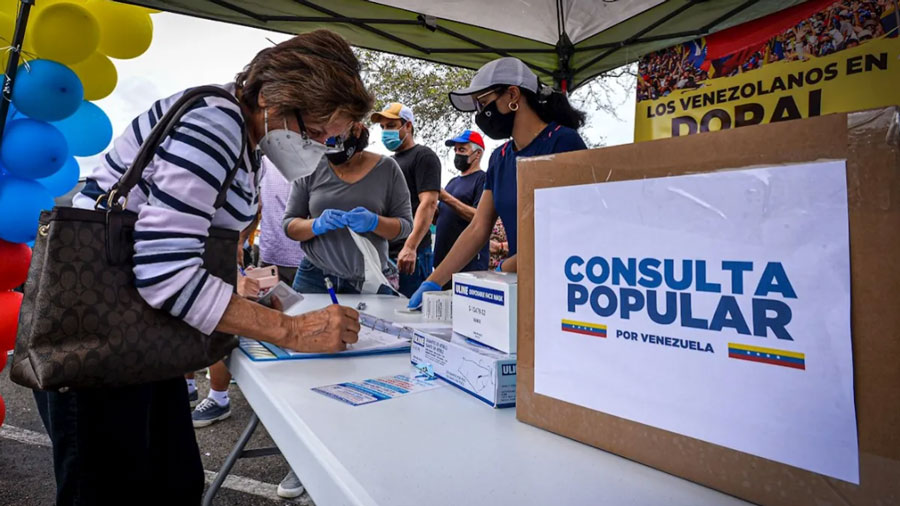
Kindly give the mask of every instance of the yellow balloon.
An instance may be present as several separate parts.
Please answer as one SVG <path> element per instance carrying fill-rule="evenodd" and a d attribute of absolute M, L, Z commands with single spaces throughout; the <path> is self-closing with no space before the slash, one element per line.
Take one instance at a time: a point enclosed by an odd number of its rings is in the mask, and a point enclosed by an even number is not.
<path fill-rule="evenodd" d="M 0 0 L 0 47 L 7 47 L 12 45 L 17 17 L 17 8 L 18 0 Z M 33 52 L 31 47 L 29 38 L 27 34 L 30 30 L 26 30 L 26 36 L 23 42 L 23 49 L 27 52 Z M 8 53 L 3 51 L 2 59 L 3 65 L 2 70 L 5 71 L 5 63 L 8 59 Z"/>
<path fill-rule="evenodd" d="M 77 63 L 87 58 L 97 50 L 100 39 L 100 32 L 98 22 L 86 8 L 71 2 L 57 2 L 40 10 L 34 21 L 33 27 L 30 32 L 31 44 L 40 57 L 69 65 Z"/>
<path fill-rule="evenodd" d="M 33 5 L 31 13 L 36 14 L 49 7 L 56 4 L 65 3 L 71 3 L 83 6 L 87 3 L 87 0 L 36 0 L 35 4 Z M 17 2 L 20 0 L 16 0 Z"/>
<path fill-rule="evenodd" d="M 0 12 L 9 15 L 14 19 L 15 19 L 20 4 L 19 0 L 0 0 Z"/>
<path fill-rule="evenodd" d="M 0 12 L 0 46 L 5 47 L 11 45 L 15 24 L 15 19 L 4 12 Z M 9 52 L 5 50 L 0 49 L 0 72 L 5 72 L 8 60 Z"/>
<path fill-rule="evenodd" d="M 104 54 L 113 58 L 126 59 L 134 58 L 145 52 L 151 44 L 153 27 L 149 14 L 131 6 L 106 0 L 93 0 L 87 4 L 88 9 L 95 15 L 100 27 L 100 38 L 98 50 Z"/>
<path fill-rule="evenodd" d="M 84 88 L 84 100 L 93 101 L 101 99 L 109 95 L 114 90 L 117 83 L 117 71 L 115 66 L 111 60 L 106 56 L 100 53 L 94 53 L 86 59 L 70 67 L 80 79 Z"/>

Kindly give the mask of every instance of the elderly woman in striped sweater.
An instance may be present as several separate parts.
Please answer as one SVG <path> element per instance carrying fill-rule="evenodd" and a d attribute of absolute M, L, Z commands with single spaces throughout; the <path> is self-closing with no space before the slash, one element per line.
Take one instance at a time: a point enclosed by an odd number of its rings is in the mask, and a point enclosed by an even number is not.
<path fill-rule="evenodd" d="M 361 82 L 359 64 L 345 40 L 331 32 L 320 30 L 301 35 L 261 51 L 224 89 L 235 96 L 240 106 L 223 98 L 206 98 L 186 114 L 172 134 L 164 140 L 140 182 L 129 194 L 126 208 L 136 214 L 134 268 L 136 288 L 148 304 L 178 317 L 203 332 L 222 331 L 256 338 L 301 351 L 337 351 L 357 340 L 358 314 L 353 309 L 336 306 L 298 316 L 289 316 L 234 295 L 234 287 L 207 272 L 201 259 L 210 226 L 243 230 L 257 214 L 259 170 L 257 147 L 289 178 L 313 170 L 325 150 L 325 139 L 343 134 L 369 111 L 374 100 Z M 184 378 L 127 387 L 65 392 L 35 392 L 39 410 L 52 440 L 58 504 L 199 504 L 205 478 L 192 426 Z M 88 178 L 83 191 L 73 200 L 76 207 L 93 208 L 96 198 L 110 188 L 130 164 L 154 125 L 184 92 L 156 101 L 127 127 Z M 238 156 L 243 157 L 221 208 L 213 204 Z M 249 139 L 246 151 L 241 155 L 242 137 Z"/>

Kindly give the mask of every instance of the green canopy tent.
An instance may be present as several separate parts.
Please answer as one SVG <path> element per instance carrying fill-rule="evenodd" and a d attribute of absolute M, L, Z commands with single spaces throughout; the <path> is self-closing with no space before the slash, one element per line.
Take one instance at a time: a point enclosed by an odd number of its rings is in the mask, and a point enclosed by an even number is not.
<path fill-rule="evenodd" d="M 116 0 L 190 16 L 290 33 L 300 33 L 319 28 L 328 28 L 341 34 L 355 46 L 452 65 L 474 69 L 500 56 L 515 56 L 527 63 L 542 79 L 564 91 L 570 91 L 608 70 L 627 64 L 650 52 L 752 20 L 800 3 L 804 0 L 372 0 Z M 14 50 L 9 59 L 2 90 L 4 100 L 0 100 L 0 136 L 3 131 L 18 60 L 18 51 Z M 20 0 L 21 6 L 11 47 L 21 47 L 29 12 L 36 0 Z"/>

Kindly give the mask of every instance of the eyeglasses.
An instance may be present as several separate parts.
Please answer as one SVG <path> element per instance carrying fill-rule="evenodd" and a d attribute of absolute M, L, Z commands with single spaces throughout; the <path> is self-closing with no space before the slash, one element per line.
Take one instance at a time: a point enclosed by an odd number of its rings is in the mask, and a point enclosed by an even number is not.
<path fill-rule="evenodd" d="M 339 136 L 333 136 L 326 139 L 324 143 L 321 143 L 309 137 L 309 135 L 300 113 L 298 110 L 294 110 L 294 114 L 298 124 L 299 132 L 304 141 L 315 145 L 316 144 L 325 147 L 325 153 L 336 153 L 344 150 L 344 142 L 349 135 L 349 131 Z"/>
<path fill-rule="evenodd" d="M 475 106 L 477 112 L 481 112 L 484 108 L 492 102 L 482 105 L 481 99 L 495 93 L 500 93 L 503 89 L 499 88 L 495 88 L 479 95 L 474 98 Z"/>

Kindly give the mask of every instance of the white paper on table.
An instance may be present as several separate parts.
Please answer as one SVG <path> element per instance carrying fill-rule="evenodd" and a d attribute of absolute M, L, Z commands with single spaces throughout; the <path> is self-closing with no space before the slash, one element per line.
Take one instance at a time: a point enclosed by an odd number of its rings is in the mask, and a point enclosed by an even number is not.
<path fill-rule="evenodd" d="M 443 382 L 436 378 L 430 378 L 418 371 L 413 370 L 408 373 L 385 376 L 359 381 L 347 382 L 313 388 L 313 391 L 348 404 L 355 406 L 377 402 L 411 394 L 423 392 L 444 386 Z"/>
<path fill-rule="evenodd" d="M 365 268 L 365 279 L 362 290 L 364 294 L 376 294 L 381 285 L 386 286 L 402 297 L 393 287 L 384 275 L 382 271 L 380 258 L 377 250 L 373 244 L 367 239 L 354 231 L 348 229 L 351 237 L 363 256 Z"/>
<path fill-rule="evenodd" d="M 545 189 L 535 190 L 535 392 L 581 406 L 854 483 L 859 483 L 858 447 L 854 400 L 850 318 L 849 234 L 845 160 Z M 628 259 L 673 259 L 673 281 L 683 277 L 682 260 L 705 260 L 706 282 L 720 285 L 720 292 L 697 290 L 697 264 L 693 263 L 692 284 L 677 291 L 664 281 L 657 286 L 639 267 L 636 282 L 624 275 L 612 280 L 613 257 L 627 267 Z M 778 338 L 772 329 L 761 325 L 765 337 L 756 335 L 752 307 L 756 299 L 772 300 L 790 307 L 789 339 Z M 735 300 L 751 332 L 729 327 L 713 330 L 683 325 L 693 316 L 709 324 L 726 296 Z M 762 273 L 770 262 L 780 262 L 796 296 L 765 290 L 757 295 Z M 657 312 L 667 311 L 667 292 L 675 292 L 677 309 L 673 323 L 650 317 L 648 303 L 654 290 Z M 721 264 L 725 260 L 752 262 L 752 270 L 741 273 L 743 288 L 736 291 L 735 274 Z M 597 296 L 596 307 L 583 299 L 580 286 L 597 295 L 609 291 L 617 298 L 615 310 L 606 294 Z M 594 282 L 586 276 L 588 261 L 597 256 L 608 260 L 609 271 L 604 279 L 602 261 L 592 263 Z M 622 315 L 622 298 L 637 307 L 636 291 L 644 300 L 644 306 Z M 585 264 L 570 263 L 572 280 L 567 275 L 566 260 L 580 256 Z M 691 313 L 686 321 L 682 296 L 690 297 Z M 745 350 L 738 359 L 740 345 L 779 351 Z"/>
<path fill-rule="evenodd" d="M 337 356 L 343 353 L 348 354 L 367 352 L 385 351 L 398 350 L 404 348 L 409 348 L 410 338 L 398 336 L 386 332 L 361 325 L 357 342 L 347 346 L 345 351 L 331 354 Z M 315 356 L 324 355 L 321 353 L 306 353 L 293 351 L 288 349 L 283 350 L 292 357 Z"/>

